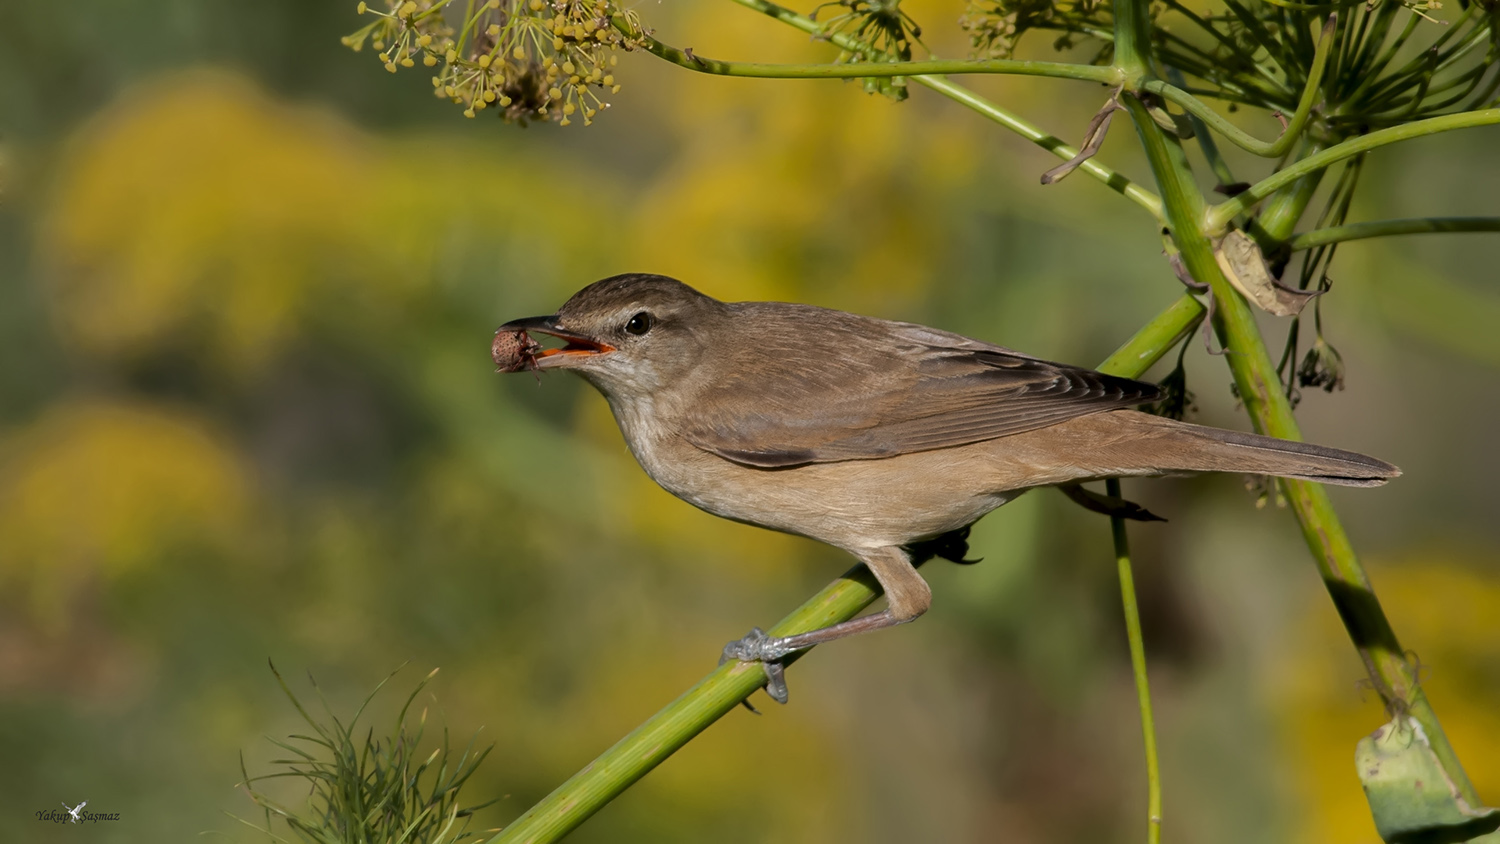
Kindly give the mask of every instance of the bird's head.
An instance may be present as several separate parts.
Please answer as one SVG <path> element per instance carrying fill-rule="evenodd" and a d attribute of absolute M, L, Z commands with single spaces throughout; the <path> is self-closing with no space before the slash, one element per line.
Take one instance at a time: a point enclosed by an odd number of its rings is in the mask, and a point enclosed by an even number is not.
<path fill-rule="evenodd" d="M 707 347 L 716 323 L 725 316 L 724 304 L 672 278 L 647 274 L 624 274 L 595 282 L 574 295 L 553 315 L 517 319 L 500 326 L 499 333 L 525 332 L 550 336 L 564 342 L 563 346 L 527 352 L 536 369 L 570 369 L 584 377 L 608 397 L 634 397 L 652 394 L 669 384 L 684 381 Z"/>

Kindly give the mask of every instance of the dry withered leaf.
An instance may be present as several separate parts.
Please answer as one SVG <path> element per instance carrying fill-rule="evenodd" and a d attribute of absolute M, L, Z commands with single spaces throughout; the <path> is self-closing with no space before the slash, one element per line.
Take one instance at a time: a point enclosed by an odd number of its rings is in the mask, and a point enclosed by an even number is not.
<path fill-rule="evenodd" d="M 1215 248 L 1215 256 L 1220 267 L 1231 284 L 1259 307 L 1276 316 L 1292 316 L 1300 313 L 1307 303 L 1322 292 L 1297 290 L 1283 285 L 1272 275 L 1259 246 L 1254 240 L 1239 230 L 1234 230 L 1225 235 Z"/>

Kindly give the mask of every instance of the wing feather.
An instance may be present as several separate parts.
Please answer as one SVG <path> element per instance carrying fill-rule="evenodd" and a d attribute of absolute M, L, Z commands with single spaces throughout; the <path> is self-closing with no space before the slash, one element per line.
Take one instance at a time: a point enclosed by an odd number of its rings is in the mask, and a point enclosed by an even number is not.
<path fill-rule="evenodd" d="M 706 388 L 695 404 L 692 424 L 684 426 L 687 439 L 698 447 L 744 466 L 786 468 L 813 463 L 873 459 L 969 444 L 1039 429 L 1078 417 L 1156 400 L 1161 394 L 1156 385 L 1047 361 L 935 329 L 783 304 L 777 307 L 817 311 L 814 329 L 801 329 L 795 342 L 773 343 L 763 330 L 759 344 L 736 344 L 756 350 L 739 362 L 738 375 Z M 744 329 L 754 333 L 756 312 L 739 321 Z"/>

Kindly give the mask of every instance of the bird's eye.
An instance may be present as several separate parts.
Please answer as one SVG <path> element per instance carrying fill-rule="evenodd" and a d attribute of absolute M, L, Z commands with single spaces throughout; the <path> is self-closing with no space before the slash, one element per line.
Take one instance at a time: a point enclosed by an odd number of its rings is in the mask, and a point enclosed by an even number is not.
<path fill-rule="evenodd" d="M 633 335 L 644 335 L 649 332 L 653 325 L 654 321 L 653 317 L 647 312 L 642 311 L 631 317 L 624 327 L 625 331 Z"/>

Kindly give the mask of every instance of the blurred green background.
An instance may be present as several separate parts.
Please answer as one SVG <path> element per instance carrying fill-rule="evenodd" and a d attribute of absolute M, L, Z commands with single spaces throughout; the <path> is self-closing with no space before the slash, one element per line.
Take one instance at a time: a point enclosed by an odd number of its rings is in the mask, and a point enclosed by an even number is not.
<path fill-rule="evenodd" d="M 280 755 L 263 737 L 306 731 L 265 667 L 271 657 L 306 698 L 310 671 L 341 716 L 401 662 L 381 719 L 431 667 L 430 722 L 497 746 L 466 792 L 471 803 L 500 797 L 475 826 L 501 826 L 711 668 L 722 642 L 776 619 L 851 563 L 829 548 L 712 518 L 658 490 L 631 461 L 602 400 L 573 378 L 494 375 L 487 348 L 496 324 L 552 310 L 581 285 L 619 271 L 667 272 L 723 299 L 783 298 L 931 324 L 1063 361 L 1094 365 L 1179 292 L 1148 217 L 1081 175 L 1044 189 L 1037 177 L 1056 160 L 925 90 L 896 105 L 847 83 L 710 79 L 634 54 L 621 61 L 616 105 L 589 128 L 463 120 L 416 69 L 393 76 L 337 40 L 359 24 L 351 2 L 165 0 L 149 3 L 4 3 L 0 33 L 0 801 L 0 841 L 265 840 L 228 816 L 256 816 L 236 781 Z M 1044 490 L 999 511 L 975 529 L 976 566 L 930 565 L 935 607 L 919 624 L 822 648 L 791 672 L 792 705 L 731 714 L 577 832 L 575 842 L 1134 841 L 1145 826 L 1140 738 L 1105 521 Z M 1482 796 L 1500 804 L 1500 529 L 1494 485 L 1500 390 L 1500 237 L 1450 235 L 1348 245 L 1339 252 L 1323 322 L 1349 366 L 1347 391 L 1306 394 L 1300 410 L 1307 438 L 1393 460 L 1406 475 L 1384 489 L 1332 491 L 1404 644 L 1420 657 L 1430 695 Z M 1172 841 L 1376 841 L 1353 769 L 1353 743 L 1385 720 L 1286 511 L 1256 506 L 1241 477 L 1134 482 L 1126 493 L 1172 521 L 1133 529 L 1164 759 L 1167 834 Z M 1351 219 L 1498 212 L 1500 132 L 1489 128 L 1389 148 L 1372 158 Z M 725 2 L 641 6 L 662 39 L 716 58 L 826 60 L 827 47 Z M 974 87 L 1072 139 L 1105 95 L 1081 83 L 981 78 Z M 1202 422 L 1242 428 L 1223 365 L 1195 342 L 1186 359 Z M 939 54 L 960 55 L 956 1 L 907 3 Z M 81 829 L 36 821 L 36 812 L 82 801 L 121 820 Z M 1121 123 L 1102 155 L 1137 178 L 1148 174 Z M 1267 319 L 1274 350 L 1286 327 Z"/>

